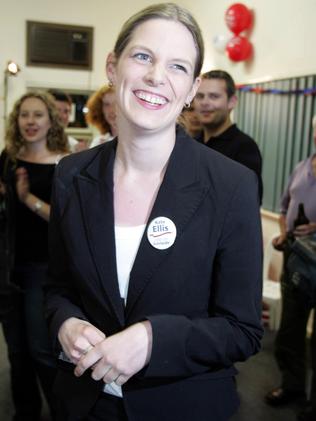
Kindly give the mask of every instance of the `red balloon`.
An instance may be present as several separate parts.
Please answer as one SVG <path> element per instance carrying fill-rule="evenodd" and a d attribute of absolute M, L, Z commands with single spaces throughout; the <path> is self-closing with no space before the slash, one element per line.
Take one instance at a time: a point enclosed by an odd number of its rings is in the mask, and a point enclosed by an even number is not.
<path fill-rule="evenodd" d="M 244 5 L 240 3 L 236 3 L 229 7 L 226 12 L 225 16 L 225 20 L 228 27 L 235 35 L 239 34 L 243 31 L 250 28 L 252 23 L 252 14 L 250 10 Z"/>
<path fill-rule="evenodd" d="M 227 43 L 226 50 L 227 54 L 230 59 L 235 62 L 242 61 L 249 59 L 252 53 L 252 45 L 245 36 L 235 36 Z"/>

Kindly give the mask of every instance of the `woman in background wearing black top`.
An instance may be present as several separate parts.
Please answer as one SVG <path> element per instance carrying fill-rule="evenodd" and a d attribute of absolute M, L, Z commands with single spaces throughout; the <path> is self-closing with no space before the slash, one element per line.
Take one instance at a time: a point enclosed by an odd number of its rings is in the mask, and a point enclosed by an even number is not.
<path fill-rule="evenodd" d="M 11 367 L 11 383 L 15 412 L 14 421 L 36 421 L 40 419 L 41 407 L 41 397 L 37 381 L 38 377 L 52 415 L 54 414 L 54 400 L 52 394 L 52 385 L 55 375 L 55 362 L 52 356 L 43 311 L 42 282 L 46 275 L 48 256 L 47 241 L 51 188 L 55 167 L 59 159 L 67 153 L 67 139 L 60 124 L 53 100 L 50 95 L 38 92 L 31 92 L 22 96 L 15 104 L 9 119 L 6 135 L 6 146 L 0 157 L 0 179 L 2 191 L 12 192 L 11 197 L 14 212 L 12 213 L 14 232 L 12 230 L 14 260 L 11 281 L 18 286 L 20 292 L 15 294 L 12 308 L 2 321 L 4 335 L 8 346 L 8 355 Z"/>

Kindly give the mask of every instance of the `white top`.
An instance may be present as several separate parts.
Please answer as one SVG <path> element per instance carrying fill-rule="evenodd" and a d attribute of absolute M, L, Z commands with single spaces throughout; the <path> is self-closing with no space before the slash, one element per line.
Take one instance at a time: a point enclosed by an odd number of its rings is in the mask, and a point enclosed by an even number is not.
<path fill-rule="evenodd" d="M 103 135 L 99 135 L 94 138 L 91 142 L 89 146 L 89 148 L 92 148 L 101 144 L 109 141 L 113 139 L 114 137 L 114 135 L 113 137 L 109 131 L 108 133 L 107 133 Z"/>
<path fill-rule="evenodd" d="M 145 227 L 145 223 L 144 225 L 134 226 L 115 226 L 116 261 L 118 278 L 120 293 L 121 298 L 126 302 L 127 297 L 130 273 L 142 238 Z"/>
<path fill-rule="evenodd" d="M 126 304 L 129 283 L 130 273 L 135 260 L 137 253 L 146 225 L 132 226 L 115 226 L 116 261 L 119 287 L 121 297 Z M 118 397 L 122 397 L 122 388 L 114 382 L 104 385 L 104 392 Z"/>
<path fill-rule="evenodd" d="M 79 142 L 78 140 L 73 137 L 68 135 L 67 138 L 68 136 L 68 142 L 71 152 L 76 152 L 76 147 Z"/>

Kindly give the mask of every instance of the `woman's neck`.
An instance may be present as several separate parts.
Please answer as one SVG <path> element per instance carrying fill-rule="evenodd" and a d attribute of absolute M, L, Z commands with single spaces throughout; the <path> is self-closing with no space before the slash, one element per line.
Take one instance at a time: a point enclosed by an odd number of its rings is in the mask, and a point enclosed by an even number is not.
<path fill-rule="evenodd" d="M 111 136 L 115 137 L 119 134 L 118 133 L 116 125 L 112 125 L 111 124 L 110 129 Z"/>
<path fill-rule="evenodd" d="M 117 164 L 122 167 L 126 171 L 135 171 L 150 174 L 163 172 L 165 168 L 174 147 L 175 141 L 175 128 L 173 128 L 163 132 L 155 133 L 141 133 L 130 129 L 126 131 L 119 129 L 118 142 L 116 157 Z"/>
<path fill-rule="evenodd" d="M 18 154 L 17 157 L 23 160 L 35 163 L 55 163 L 56 159 L 59 153 L 55 151 L 50 151 L 47 147 L 46 143 L 44 144 L 39 143 L 37 144 L 27 144 L 23 145 Z"/>

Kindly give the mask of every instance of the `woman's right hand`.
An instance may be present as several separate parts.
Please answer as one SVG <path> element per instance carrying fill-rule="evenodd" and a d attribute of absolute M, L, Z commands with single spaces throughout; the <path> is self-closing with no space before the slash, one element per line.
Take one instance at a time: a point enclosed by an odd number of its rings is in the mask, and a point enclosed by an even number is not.
<path fill-rule="evenodd" d="M 71 317 L 64 322 L 61 326 L 58 333 L 58 338 L 61 345 L 68 358 L 75 364 L 77 364 L 81 357 L 87 353 L 90 348 L 105 339 L 105 334 L 98 329 L 90 323 L 81 319 Z"/>
<path fill-rule="evenodd" d="M 16 171 L 16 189 L 19 200 L 24 204 L 30 191 L 29 180 L 27 171 L 24 167 L 19 167 Z"/>

